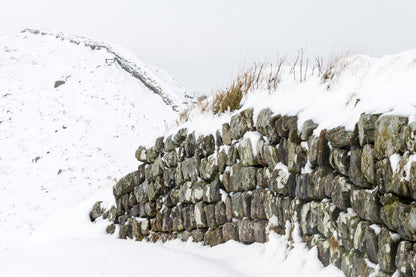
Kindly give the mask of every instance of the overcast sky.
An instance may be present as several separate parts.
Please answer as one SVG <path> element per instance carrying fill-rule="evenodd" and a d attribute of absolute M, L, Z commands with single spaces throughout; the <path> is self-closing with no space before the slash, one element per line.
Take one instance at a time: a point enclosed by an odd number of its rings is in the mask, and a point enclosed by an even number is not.
<path fill-rule="evenodd" d="M 111 42 L 119 44 L 129 49 L 145 61 L 166 70 L 182 84 L 189 92 L 208 93 L 219 87 L 227 85 L 235 74 L 255 62 L 274 59 L 279 55 L 295 56 L 298 48 L 304 48 L 309 57 L 322 56 L 327 60 L 346 51 L 363 53 L 375 56 L 394 53 L 409 49 L 416 48 L 416 1 L 359 0 L 340 1 L 334 0 L 275 1 L 269 0 L 117 0 L 0 0 L 0 33 L 8 33 L 17 32 L 27 27 L 40 28 L 96 37 Z"/>

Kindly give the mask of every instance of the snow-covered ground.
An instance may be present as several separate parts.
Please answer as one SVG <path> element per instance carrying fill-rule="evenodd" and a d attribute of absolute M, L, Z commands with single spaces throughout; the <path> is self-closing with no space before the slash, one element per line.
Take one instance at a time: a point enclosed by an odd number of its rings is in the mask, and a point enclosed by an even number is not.
<path fill-rule="evenodd" d="M 99 190 L 111 187 L 117 179 L 138 166 L 134 156 L 136 147 L 163 133 L 176 115 L 169 106 L 165 105 L 159 96 L 151 92 L 140 82 L 124 71 L 115 63 L 106 64 L 106 58 L 113 58 L 105 50 L 93 51 L 89 48 L 46 36 L 37 36 L 25 33 L 14 36 L 0 37 L 0 215 L 0 251 L 8 251 L 18 249 L 34 230 L 59 210 L 70 208 L 80 203 Z M 56 80 L 64 80 L 66 83 L 56 88 L 54 86 Z"/>
<path fill-rule="evenodd" d="M 315 249 L 309 250 L 300 242 L 289 243 L 286 237 L 271 235 L 269 243 L 247 245 L 231 242 L 212 248 L 197 244 L 175 241 L 164 244 L 120 240 L 105 234 L 105 222 L 90 223 L 88 214 L 95 201 L 102 200 L 109 206 L 112 202 L 112 186 L 116 180 L 137 167 L 134 153 L 137 146 L 149 144 L 158 136 L 174 128 L 177 115 L 162 99 L 114 63 L 107 63 L 106 59 L 114 58 L 104 49 L 94 51 L 82 45 L 78 45 L 49 36 L 41 36 L 24 33 L 13 36 L 0 36 L 0 269 L 1 276 L 129 276 L 143 273 L 149 276 L 179 275 L 186 276 L 308 276 L 337 276 L 342 274 L 332 266 L 323 268 L 317 258 Z M 167 74 L 148 65 L 148 73 L 164 81 L 163 87 L 175 95 L 171 98 L 178 99 L 178 92 L 184 91 Z M 66 81 L 62 86 L 54 87 L 57 80 Z M 130 62 L 143 63 L 130 58 Z"/>
<path fill-rule="evenodd" d="M 37 247 L 7 256 L 0 257 L 1 271 L 8 276 L 129 276 L 180 276 L 189 277 L 202 276 L 235 277 L 264 276 L 316 276 L 323 277 L 344 276 L 333 266 L 323 267 L 317 258 L 316 247 L 310 252 L 303 243 L 296 242 L 291 245 L 292 249 L 288 250 L 289 245 L 286 237 L 281 237 L 273 234 L 269 242 L 264 244 L 256 243 L 248 246 L 232 241 L 212 248 L 191 242 L 171 241 L 164 244 L 140 242 L 110 238 L 101 238 L 79 239 L 67 238 L 58 242 Z"/>
<path fill-rule="evenodd" d="M 259 88 L 255 89 L 243 97 L 241 109 L 254 107 L 254 119 L 263 108 L 269 108 L 276 114 L 298 115 L 298 127 L 302 127 L 304 121 L 311 119 L 320 126 L 314 131 L 317 136 L 322 129 L 328 129 L 340 126 L 345 126 L 347 130 L 353 130 L 356 123 L 362 113 L 378 113 L 400 115 L 408 117 L 410 122 L 416 121 L 416 50 L 411 50 L 400 53 L 377 58 L 358 54 L 341 57 L 334 61 L 329 72 L 331 77 L 324 81 L 323 79 L 324 71 L 319 76 L 317 68 L 309 67 L 306 73 L 306 79 L 299 81 L 300 67 L 296 67 L 294 75 L 292 66 L 282 67 L 278 77 L 277 90 L 269 91 L 265 82 L 260 82 Z M 227 113 L 219 117 L 208 113 L 200 113 L 199 109 L 194 109 L 189 115 L 190 120 L 182 125 L 181 128 L 186 127 L 201 134 L 214 133 L 222 123 L 229 121 L 233 113 Z M 263 71 L 264 79 L 268 79 L 270 68 Z M 303 67 L 302 76 L 305 76 L 305 67 Z M 277 69 L 273 68 L 271 73 L 275 73 Z"/>

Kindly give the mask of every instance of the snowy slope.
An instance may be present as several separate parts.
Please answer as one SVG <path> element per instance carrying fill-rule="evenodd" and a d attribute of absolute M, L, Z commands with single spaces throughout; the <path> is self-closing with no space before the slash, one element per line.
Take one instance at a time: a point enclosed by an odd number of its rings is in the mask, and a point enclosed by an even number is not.
<path fill-rule="evenodd" d="M 97 39 L 88 38 L 76 35 L 70 35 L 63 33 L 56 33 L 38 30 L 36 29 L 26 29 L 21 32 L 23 33 L 44 36 L 54 37 L 61 40 L 80 45 L 94 49 L 100 50 L 105 49 L 110 55 L 112 57 L 105 62 L 109 63 L 114 62 L 119 64 L 121 68 L 128 72 L 138 79 L 149 89 L 153 92 L 161 96 L 164 102 L 176 111 L 182 108 L 183 104 L 184 96 L 186 92 L 168 73 L 144 62 L 140 60 L 127 50 L 120 46 L 113 44 L 107 43 Z"/>
<path fill-rule="evenodd" d="M 18 249 L 33 231 L 52 214 L 62 209 L 75 205 L 102 188 L 110 188 L 119 177 L 136 168 L 137 164 L 134 157 L 135 148 L 140 144 L 146 143 L 164 132 L 171 120 L 176 118 L 176 113 L 164 103 L 161 97 L 152 92 L 138 80 L 123 70 L 115 63 L 105 63 L 114 57 L 104 49 L 94 51 L 87 47 L 59 40 L 51 36 L 37 36 L 26 32 L 15 36 L 0 36 L 0 163 L 0 237 L 5 239 L 0 240 L 0 251 Z M 67 82 L 55 89 L 54 85 L 58 79 Z M 173 98 L 180 100 L 177 93 Z"/>
<path fill-rule="evenodd" d="M 112 186 L 118 178 L 135 169 L 138 164 L 134 157 L 136 146 L 150 144 L 156 137 L 172 130 L 178 114 L 161 97 L 115 63 L 106 63 L 106 59 L 113 59 L 114 55 L 105 48 L 95 50 L 59 37 L 24 33 L 14 36 L 0 36 L 0 273 L 9 276 L 129 276 L 142 273 L 151 276 L 178 275 L 189 276 L 270 276 L 274 274 L 286 276 L 343 276 L 333 265 L 324 269 L 316 256 L 316 249 L 308 250 L 295 234 L 295 242 L 289 242 L 288 238 L 272 234 L 268 243 L 245 245 L 231 241 L 211 249 L 198 244 L 175 241 L 166 244 L 125 241 L 105 234 L 106 222 L 99 221 L 93 224 L 89 219 L 89 212 L 95 200 L 103 200 L 106 205 L 112 204 Z M 139 61 L 130 54 L 111 46 L 128 59 L 129 63 L 137 64 L 150 79 L 155 80 L 166 94 L 180 108 L 184 90 L 165 73 Z M 53 88 L 56 80 L 64 80 L 66 84 Z"/>

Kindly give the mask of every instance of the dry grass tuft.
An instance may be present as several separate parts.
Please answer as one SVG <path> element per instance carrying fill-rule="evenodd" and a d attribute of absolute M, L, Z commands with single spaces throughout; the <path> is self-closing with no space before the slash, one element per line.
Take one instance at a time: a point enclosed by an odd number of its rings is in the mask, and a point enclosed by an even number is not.
<path fill-rule="evenodd" d="M 205 96 L 199 96 L 197 100 L 196 106 L 201 113 L 206 113 L 204 112 L 208 111 L 209 105 L 210 104 L 207 97 Z"/>
<path fill-rule="evenodd" d="M 180 111 L 179 116 L 176 120 L 176 123 L 179 127 L 180 123 L 187 122 L 189 119 L 190 114 L 193 108 L 191 104 L 190 106 L 189 102 L 187 106 L 181 113 Z"/>
<path fill-rule="evenodd" d="M 227 111 L 233 111 L 238 109 L 241 107 L 240 103 L 243 95 L 247 93 L 251 87 L 255 79 L 255 76 L 253 72 L 247 72 L 242 75 L 238 76 L 236 80 L 233 81 L 229 87 L 217 93 L 214 98 L 212 105 L 212 110 L 214 114 L 223 113 Z"/>
<path fill-rule="evenodd" d="M 347 66 L 346 62 L 346 58 L 352 54 L 348 53 L 344 53 L 344 54 L 336 56 L 336 57 L 332 59 L 326 67 L 325 71 L 322 74 L 321 79 L 322 83 L 332 80 L 336 77 L 337 74 L 340 74 L 343 69 Z"/>
<path fill-rule="evenodd" d="M 286 59 L 278 57 L 277 65 L 270 64 L 269 74 L 265 74 L 266 65 L 265 63 L 257 64 L 245 72 L 237 76 L 237 78 L 233 81 L 229 87 L 217 92 L 212 103 L 212 112 L 215 114 L 220 114 L 229 111 L 231 112 L 240 108 L 242 98 L 250 91 L 265 85 L 269 91 L 276 90 L 281 69 Z"/>
<path fill-rule="evenodd" d="M 186 107 L 183 111 L 179 113 L 179 117 L 176 120 L 176 124 L 179 126 L 181 123 L 186 122 L 190 119 L 191 112 L 196 108 L 202 113 L 208 112 L 210 104 L 207 97 L 205 96 L 201 96 L 199 97 L 198 97 L 196 102 L 186 102 L 187 106 Z"/>

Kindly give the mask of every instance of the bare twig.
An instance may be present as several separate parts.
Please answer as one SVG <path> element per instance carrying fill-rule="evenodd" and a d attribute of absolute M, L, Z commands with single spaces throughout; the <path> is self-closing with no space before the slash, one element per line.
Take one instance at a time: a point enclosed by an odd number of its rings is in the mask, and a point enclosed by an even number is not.
<path fill-rule="evenodd" d="M 277 64 L 277 69 L 275 74 L 273 88 L 276 89 L 277 87 L 278 76 L 279 76 L 281 69 L 282 66 L 286 60 L 286 57 L 280 58 L 282 57 L 278 57 Z"/>
<path fill-rule="evenodd" d="M 270 70 L 268 78 L 267 83 L 269 93 L 269 95 L 272 87 L 271 84 L 273 81 L 273 75 L 274 77 L 273 70 L 273 65 L 274 64 L 270 63 Z"/>
<path fill-rule="evenodd" d="M 257 75 L 256 82 L 257 90 L 259 87 L 259 82 L 263 68 L 264 67 L 264 63 L 262 63 L 259 68 Z"/>
<path fill-rule="evenodd" d="M 303 48 L 302 47 L 299 51 L 300 53 L 300 73 L 299 71 L 300 75 L 299 73 L 300 78 L 300 82 L 302 82 L 302 71 L 303 55 Z"/>
<path fill-rule="evenodd" d="M 317 57 L 315 58 L 316 64 L 317 69 L 318 67 L 318 75 L 319 73 L 318 77 L 319 76 L 322 74 L 323 64 L 323 58 L 321 57 Z"/>
<path fill-rule="evenodd" d="M 303 80 L 305 81 L 307 76 L 308 66 L 308 61 L 309 63 L 308 57 L 306 61 L 306 66 Z"/>
<path fill-rule="evenodd" d="M 292 73 L 293 71 L 294 79 L 295 81 L 296 79 L 296 74 L 295 69 L 299 59 L 299 52 L 298 50 L 298 54 L 296 59 L 293 65 L 293 67 L 292 67 L 290 72 Z"/>

